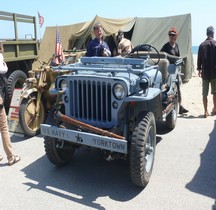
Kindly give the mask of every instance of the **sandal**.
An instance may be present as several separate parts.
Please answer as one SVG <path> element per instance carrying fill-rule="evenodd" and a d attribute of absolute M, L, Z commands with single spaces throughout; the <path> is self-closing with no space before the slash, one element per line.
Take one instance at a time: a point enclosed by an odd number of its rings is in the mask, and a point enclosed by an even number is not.
<path fill-rule="evenodd" d="M 10 161 L 9 160 L 8 165 L 11 166 L 20 161 L 21 159 L 21 157 L 17 155 L 13 155 L 13 157 L 12 161 Z"/>
<path fill-rule="evenodd" d="M 0 156 L 0 161 L 4 160 L 3 159 L 3 156 L 1 154 Z"/>

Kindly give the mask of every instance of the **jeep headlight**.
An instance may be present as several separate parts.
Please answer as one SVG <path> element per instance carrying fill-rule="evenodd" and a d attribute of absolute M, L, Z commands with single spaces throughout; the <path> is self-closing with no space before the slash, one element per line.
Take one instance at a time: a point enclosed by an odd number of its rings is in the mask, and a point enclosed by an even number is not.
<path fill-rule="evenodd" d="M 124 88 L 122 84 L 117 83 L 114 87 L 113 92 L 116 99 L 120 100 L 125 97 L 125 95 L 126 93 Z"/>
<path fill-rule="evenodd" d="M 68 84 L 66 80 L 61 80 L 59 86 L 60 89 L 64 91 L 66 91 L 68 87 Z"/>

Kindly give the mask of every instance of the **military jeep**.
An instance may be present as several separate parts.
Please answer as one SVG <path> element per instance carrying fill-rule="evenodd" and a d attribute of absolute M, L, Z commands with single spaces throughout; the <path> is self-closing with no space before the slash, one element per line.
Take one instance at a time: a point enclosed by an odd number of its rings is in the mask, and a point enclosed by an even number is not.
<path fill-rule="evenodd" d="M 76 150 L 81 147 L 103 150 L 104 155 L 107 160 L 112 160 L 120 158 L 129 159 L 130 169 L 130 175 L 133 183 L 138 186 L 145 187 L 149 181 L 153 168 L 156 143 L 156 121 L 164 121 L 168 128 L 173 129 L 176 125 L 178 102 L 178 91 L 180 68 L 179 62 L 175 64 L 170 64 L 165 54 L 159 53 L 153 46 L 145 45 L 149 49 L 153 48 L 157 52 L 144 51 L 140 53 L 139 48 L 127 57 L 82 57 L 78 63 L 56 67 L 56 71 L 60 69 L 72 71 L 66 75 L 61 75 L 56 78 L 55 87 L 51 92 L 57 96 L 57 100 L 47 119 L 47 123 L 41 125 L 41 134 L 45 136 L 44 139 L 45 151 L 48 158 L 52 163 L 58 166 L 63 166 L 71 161 Z M 162 69 L 165 61 L 167 69 Z"/>

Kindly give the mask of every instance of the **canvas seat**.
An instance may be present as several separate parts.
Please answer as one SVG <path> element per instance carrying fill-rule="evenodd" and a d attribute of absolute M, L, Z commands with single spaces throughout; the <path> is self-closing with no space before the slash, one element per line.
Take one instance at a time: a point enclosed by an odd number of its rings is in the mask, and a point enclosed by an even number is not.
<path fill-rule="evenodd" d="M 137 57 L 138 58 L 145 58 L 147 55 L 151 57 L 150 58 L 149 61 L 151 65 L 154 65 L 157 61 L 158 63 L 158 56 L 160 56 L 160 59 L 158 64 L 157 64 L 159 67 L 159 69 L 162 75 L 162 81 L 163 83 L 166 79 L 168 75 L 168 67 L 170 63 L 168 59 L 167 58 L 167 53 L 163 52 L 160 52 L 159 54 L 155 52 L 141 51 L 137 52 L 134 52 L 134 53 L 129 56 L 131 56 L 135 58 Z"/>
<path fill-rule="evenodd" d="M 157 65 L 159 66 L 159 69 L 162 75 L 162 81 L 163 83 L 166 79 L 168 75 L 168 67 L 170 63 L 168 59 L 164 58 L 162 58 Z M 153 59 L 149 62 L 152 64 L 157 61 L 157 59 Z"/>

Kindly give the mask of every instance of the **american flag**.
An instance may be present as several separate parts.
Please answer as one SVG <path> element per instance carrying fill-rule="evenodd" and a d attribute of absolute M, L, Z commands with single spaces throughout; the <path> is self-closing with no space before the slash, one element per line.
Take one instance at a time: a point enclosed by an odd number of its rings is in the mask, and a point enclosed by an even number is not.
<path fill-rule="evenodd" d="M 44 22 L 44 17 L 40 15 L 39 11 L 38 13 L 38 18 L 40 27 L 42 27 Z"/>
<path fill-rule="evenodd" d="M 58 26 L 56 29 L 56 42 L 55 51 L 55 55 L 56 57 L 54 59 L 54 63 L 58 65 L 59 64 L 65 60 L 65 58 L 63 52 L 61 41 Z"/>

